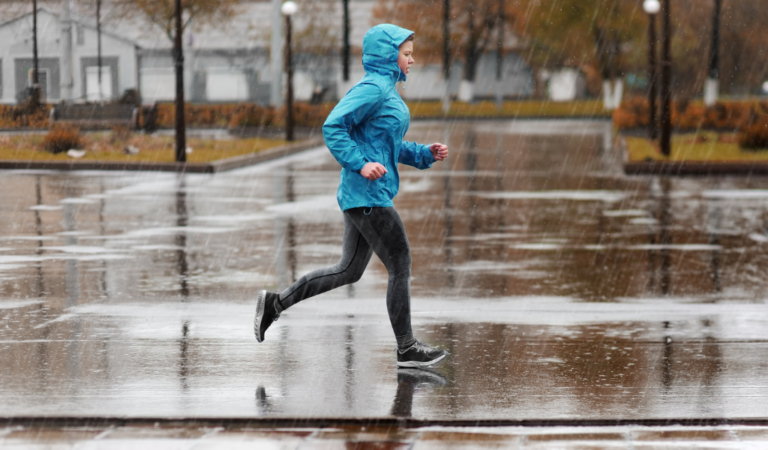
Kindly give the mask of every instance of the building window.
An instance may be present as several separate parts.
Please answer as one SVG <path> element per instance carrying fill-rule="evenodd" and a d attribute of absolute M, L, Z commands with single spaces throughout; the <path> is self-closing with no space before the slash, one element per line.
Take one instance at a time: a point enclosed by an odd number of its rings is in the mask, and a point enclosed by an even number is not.
<path fill-rule="evenodd" d="M 99 83 L 99 71 L 97 66 L 86 67 L 86 97 L 87 101 L 101 101 L 108 100 L 113 98 L 113 91 L 111 71 L 109 66 L 101 66 L 101 83 Z"/>
<path fill-rule="evenodd" d="M 209 101 L 242 101 L 248 99 L 248 87 L 245 73 L 238 70 L 226 68 L 220 69 L 208 69 L 206 76 L 206 99 Z"/>

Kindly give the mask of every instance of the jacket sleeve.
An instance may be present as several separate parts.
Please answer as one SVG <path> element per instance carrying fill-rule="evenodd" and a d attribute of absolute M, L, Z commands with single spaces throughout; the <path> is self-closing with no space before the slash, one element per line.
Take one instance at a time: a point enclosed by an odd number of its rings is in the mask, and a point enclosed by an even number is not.
<path fill-rule="evenodd" d="M 351 136 L 351 130 L 364 122 L 379 109 L 383 100 L 383 90 L 374 83 L 361 83 L 348 92 L 334 108 L 323 126 L 323 133 L 326 144 L 332 154 L 342 167 L 351 171 L 358 173 L 368 161 L 364 157 L 363 153 Z"/>
<path fill-rule="evenodd" d="M 415 143 L 416 142 L 403 141 L 401 145 L 398 161 L 400 163 L 412 166 L 422 170 L 430 168 L 435 161 L 435 159 L 427 145 Z"/>

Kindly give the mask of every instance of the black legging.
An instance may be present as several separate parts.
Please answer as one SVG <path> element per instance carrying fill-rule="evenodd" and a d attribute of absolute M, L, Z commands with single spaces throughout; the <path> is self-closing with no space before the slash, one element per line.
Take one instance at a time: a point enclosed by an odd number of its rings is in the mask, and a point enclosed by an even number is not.
<path fill-rule="evenodd" d="M 305 275 L 280 294 L 280 302 L 284 310 L 298 302 L 338 287 L 356 282 L 361 278 L 374 251 L 388 270 L 389 277 L 387 295 L 387 307 L 392 327 L 400 346 L 413 340 L 410 316 L 410 285 L 411 261 L 409 244 L 402 221 L 394 207 L 355 208 L 344 211 L 344 233 L 341 259 L 336 265 L 315 270 Z"/>

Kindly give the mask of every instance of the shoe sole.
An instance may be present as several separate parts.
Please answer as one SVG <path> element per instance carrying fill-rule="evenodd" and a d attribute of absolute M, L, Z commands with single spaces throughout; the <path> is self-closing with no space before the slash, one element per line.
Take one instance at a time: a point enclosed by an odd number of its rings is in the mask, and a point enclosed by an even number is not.
<path fill-rule="evenodd" d="M 266 290 L 261 290 L 258 295 L 254 323 L 254 332 L 257 342 L 261 343 L 264 339 L 260 332 L 259 332 L 262 319 L 264 315 L 265 307 Z"/>
<path fill-rule="evenodd" d="M 406 368 L 418 368 L 431 367 L 436 365 L 443 361 L 448 355 L 446 352 L 439 357 L 433 360 L 424 362 L 412 361 L 397 362 L 397 367 Z"/>

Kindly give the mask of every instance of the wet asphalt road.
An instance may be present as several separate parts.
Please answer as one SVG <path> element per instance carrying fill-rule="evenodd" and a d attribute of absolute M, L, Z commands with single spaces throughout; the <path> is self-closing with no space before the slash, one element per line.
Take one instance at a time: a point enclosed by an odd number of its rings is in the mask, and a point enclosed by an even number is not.
<path fill-rule="evenodd" d="M 252 335 L 254 299 L 258 289 L 283 287 L 310 270 L 334 263 L 340 255 L 342 218 L 335 200 L 339 167 L 324 147 L 255 167 L 213 175 L 106 172 L 0 172 L 0 361 L 0 416 L 257 417 L 371 417 L 396 416 L 435 419 L 574 419 L 747 418 L 768 416 L 768 325 L 765 270 L 768 265 L 768 179 L 741 177 L 676 179 L 624 176 L 611 146 L 610 123 L 599 122 L 498 122 L 414 123 L 407 139 L 448 143 L 452 156 L 425 172 L 403 168 L 396 205 L 409 234 L 413 257 L 413 322 L 417 337 L 450 350 L 453 356 L 437 372 L 396 371 L 393 338 L 385 308 L 386 271 L 375 256 L 361 282 L 301 303 L 286 312 L 258 345 Z"/>

